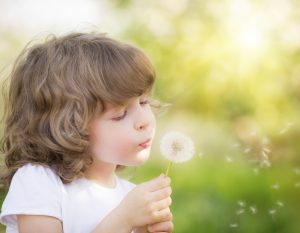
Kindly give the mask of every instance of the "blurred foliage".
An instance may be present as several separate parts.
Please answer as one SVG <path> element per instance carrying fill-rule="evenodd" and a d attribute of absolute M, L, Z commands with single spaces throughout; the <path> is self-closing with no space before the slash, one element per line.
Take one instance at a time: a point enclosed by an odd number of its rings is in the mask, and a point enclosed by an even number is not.
<path fill-rule="evenodd" d="M 300 2 L 293 0 L 193 0 L 161 1 L 113 0 L 109 2 L 116 21 L 123 28 L 117 37 L 136 44 L 147 52 L 152 59 L 157 69 L 157 79 L 155 97 L 173 105 L 170 110 L 158 116 L 158 131 L 152 157 L 149 162 L 136 170 L 128 169 L 128 173 L 134 175 L 133 181 L 138 183 L 154 177 L 165 170 L 167 162 L 160 159 L 158 148 L 161 135 L 168 130 L 178 130 L 186 132 L 194 139 L 197 149 L 196 155 L 192 162 L 173 167 L 171 172 L 173 192 L 172 210 L 174 215 L 175 233 L 195 232 L 216 233 L 222 232 L 293 233 L 299 232 L 300 226 L 298 219 L 300 212 L 300 166 L 299 153 L 300 123 L 299 119 L 300 103 L 300 13 Z M 9 33 L 0 39 L 1 68 L 7 66 L 19 52 L 24 43 L 22 39 Z"/>

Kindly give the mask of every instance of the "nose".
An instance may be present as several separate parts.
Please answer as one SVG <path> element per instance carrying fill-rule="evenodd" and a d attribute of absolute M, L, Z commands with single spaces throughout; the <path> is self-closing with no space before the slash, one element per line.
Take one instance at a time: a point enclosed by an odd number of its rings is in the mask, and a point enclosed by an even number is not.
<path fill-rule="evenodd" d="M 146 119 L 140 119 L 142 120 L 137 120 L 135 124 L 135 129 L 139 131 L 141 131 L 147 129 L 149 125 L 149 121 Z"/>
<path fill-rule="evenodd" d="M 146 111 L 142 109 L 139 109 L 137 112 L 137 114 L 135 120 L 134 126 L 136 130 L 140 131 L 145 130 L 149 127 L 151 121 L 151 117 L 149 113 Z"/>

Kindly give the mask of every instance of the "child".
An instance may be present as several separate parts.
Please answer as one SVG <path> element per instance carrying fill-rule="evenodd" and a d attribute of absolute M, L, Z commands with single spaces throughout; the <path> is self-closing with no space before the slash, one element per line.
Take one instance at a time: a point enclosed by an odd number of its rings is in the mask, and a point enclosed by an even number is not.
<path fill-rule="evenodd" d="M 155 131 L 155 118 L 149 102 L 155 79 L 155 71 L 150 61 L 142 51 L 134 46 L 111 39 L 101 34 L 72 33 L 59 38 L 51 37 L 44 43 L 33 46 L 22 53 L 13 68 L 7 101 L 4 135 L 1 144 L 5 159 L 6 171 L 2 176 L 2 180 L 10 188 L 3 204 L 0 219 L 7 227 L 8 233 L 84 233 L 171 232 L 173 227 L 170 209 L 171 199 L 170 179 L 164 175 L 136 186 L 129 182 L 119 178 L 115 174 L 116 170 L 124 166 L 137 166 L 144 163 L 148 158 Z"/>

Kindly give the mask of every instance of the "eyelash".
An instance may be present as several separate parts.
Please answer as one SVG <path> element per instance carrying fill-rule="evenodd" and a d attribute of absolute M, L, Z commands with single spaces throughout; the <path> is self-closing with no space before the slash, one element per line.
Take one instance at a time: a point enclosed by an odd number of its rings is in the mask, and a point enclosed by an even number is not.
<path fill-rule="evenodd" d="M 119 121 L 125 118 L 127 114 L 127 110 L 125 110 L 123 114 L 121 116 L 113 118 L 114 121 Z M 142 102 L 141 100 L 140 105 L 144 105 L 149 104 L 149 101 L 147 100 L 143 101 Z"/>

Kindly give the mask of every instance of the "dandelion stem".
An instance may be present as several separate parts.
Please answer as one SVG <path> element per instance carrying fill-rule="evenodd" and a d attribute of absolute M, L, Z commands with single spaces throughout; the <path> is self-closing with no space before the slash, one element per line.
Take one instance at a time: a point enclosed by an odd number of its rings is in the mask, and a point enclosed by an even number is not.
<path fill-rule="evenodd" d="M 168 174 L 173 164 L 174 163 L 170 161 L 167 168 L 166 172 L 166 176 L 168 176 Z"/>

